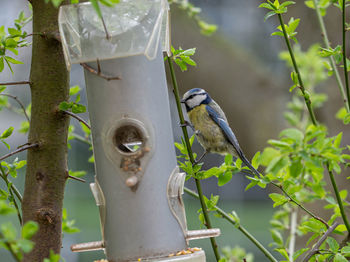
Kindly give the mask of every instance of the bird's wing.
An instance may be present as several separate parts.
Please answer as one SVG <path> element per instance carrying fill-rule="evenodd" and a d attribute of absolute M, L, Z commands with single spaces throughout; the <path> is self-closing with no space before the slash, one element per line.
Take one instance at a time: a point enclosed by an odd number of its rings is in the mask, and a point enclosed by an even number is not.
<path fill-rule="evenodd" d="M 227 122 L 224 118 L 220 117 L 220 115 L 216 112 L 217 111 L 210 106 L 208 105 L 207 104 L 206 109 L 207 111 L 212 120 L 220 127 L 228 141 L 232 144 L 235 150 L 239 156 L 243 155 L 243 153 L 239 145 L 238 141 L 233 132 L 229 126 Z"/>
<path fill-rule="evenodd" d="M 237 139 L 232 130 L 229 126 L 226 120 L 221 117 L 220 116 L 211 106 L 207 105 L 206 108 L 207 111 L 212 120 L 220 127 L 228 141 L 232 144 L 235 150 L 240 158 L 244 163 L 247 166 L 251 169 L 254 173 L 259 174 L 257 170 L 253 167 L 252 166 L 249 161 L 245 156 L 242 150 L 241 149 Z"/>

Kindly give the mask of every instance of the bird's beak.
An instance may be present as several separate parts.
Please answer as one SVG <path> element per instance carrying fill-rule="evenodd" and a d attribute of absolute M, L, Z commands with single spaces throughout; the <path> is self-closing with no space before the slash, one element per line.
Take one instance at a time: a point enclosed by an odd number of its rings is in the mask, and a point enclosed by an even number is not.
<path fill-rule="evenodd" d="M 183 99 L 180 100 L 181 103 L 185 103 L 186 101 Z"/>

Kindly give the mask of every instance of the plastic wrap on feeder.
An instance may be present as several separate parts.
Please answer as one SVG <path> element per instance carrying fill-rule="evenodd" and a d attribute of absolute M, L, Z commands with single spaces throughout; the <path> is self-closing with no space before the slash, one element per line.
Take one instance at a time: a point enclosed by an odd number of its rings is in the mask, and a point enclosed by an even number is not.
<path fill-rule="evenodd" d="M 120 2 L 112 7 L 100 5 L 103 21 L 97 14 L 91 3 L 82 3 L 75 5 L 68 5 L 60 7 L 59 18 L 59 27 L 66 60 L 68 67 L 72 64 L 77 63 L 90 62 L 100 60 L 139 55 L 143 54 L 150 60 L 155 58 L 159 42 L 161 42 L 163 50 L 169 52 L 170 47 L 169 24 L 169 7 L 166 0 L 120 0 Z"/>

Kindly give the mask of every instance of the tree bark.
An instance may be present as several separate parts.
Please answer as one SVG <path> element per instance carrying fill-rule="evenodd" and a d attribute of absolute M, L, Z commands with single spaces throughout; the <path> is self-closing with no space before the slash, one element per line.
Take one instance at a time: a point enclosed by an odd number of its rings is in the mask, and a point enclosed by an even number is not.
<path fill-rule="evenodd" d="M 66 68 L 61 43 L 52 37 L 33 35 L 31 71 L 30 75 L 32 102 L 31 120 L 28 143 L 40 143 L 38 148 L 28 150 L 26 175 L 23 202 L 22 207 L 24 222 L 32 220 L 39 224 L 39 230 L 32 239 L 35 243 L 34 249 L 24 256 L 24 261 L 39 262 L 49 256 L 50 250 L 60 254 L 61 245 L 62 211 L 65 183 L 68 175 L 67 168 L 67 140 L 69 121 L 69 117 L 57 110 L 59 103 L 69 99 L 69 73 Z M 33 32 L 40 32 L 49 36 L 58 31 L 58 10 L 50 3 L 46 5 L 45 0 L 33 0 Z"/>

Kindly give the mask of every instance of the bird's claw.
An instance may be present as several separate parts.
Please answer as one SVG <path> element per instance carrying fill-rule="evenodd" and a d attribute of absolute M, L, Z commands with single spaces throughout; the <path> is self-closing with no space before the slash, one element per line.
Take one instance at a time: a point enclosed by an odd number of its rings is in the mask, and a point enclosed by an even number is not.
<path fill-rule="evenodd" d="M 191 123 L 186 120 L 185 120 L 183 124 L 180 124 L 180 127 L 185 127 L 189 126 L 195 133 L 196 131 L 194 127 Z"/>

